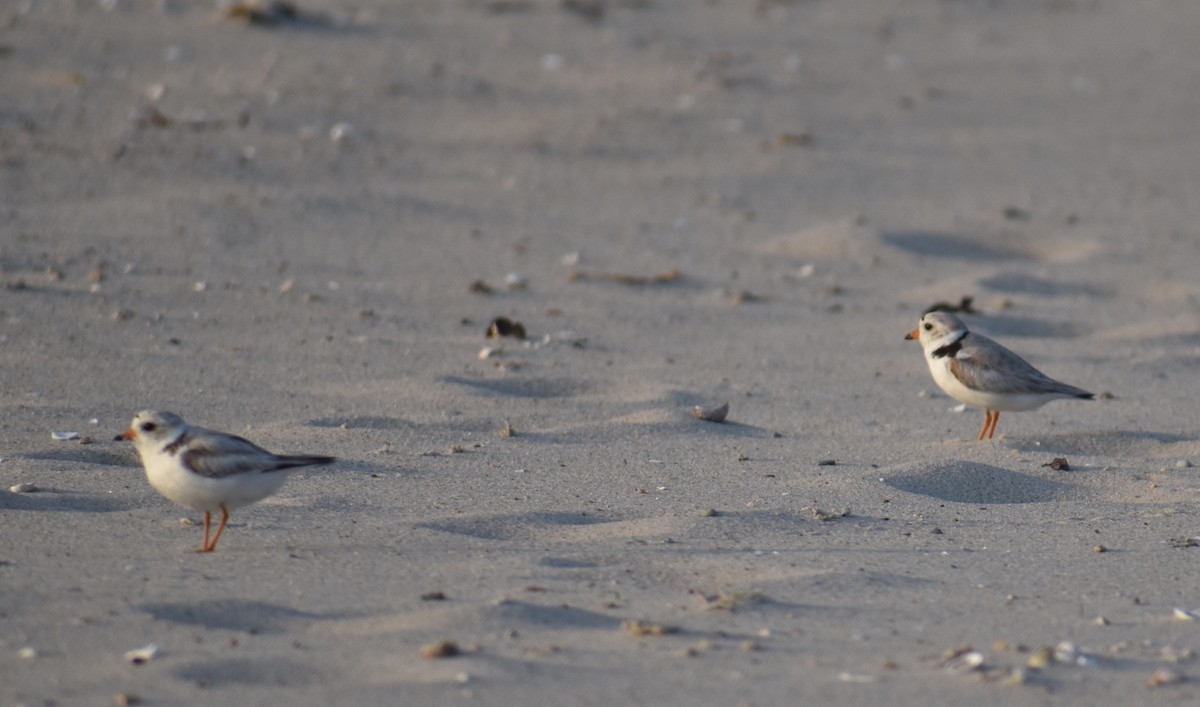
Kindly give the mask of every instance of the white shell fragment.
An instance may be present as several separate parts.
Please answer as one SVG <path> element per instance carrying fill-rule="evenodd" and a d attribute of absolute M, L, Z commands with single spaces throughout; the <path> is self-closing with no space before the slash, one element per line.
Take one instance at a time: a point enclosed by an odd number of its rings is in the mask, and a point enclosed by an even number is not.
<path fill-rule="evenodd" d="M 30 493 L 37 492 L 39 489 L 35 484 L 26 482 L 14 485 L 9 488 L 9 491 L 13 493 Z"/>
<path fill-rule="evenodd" d="M 135 665 L 140 665 L 148 662 L 161 655 L 161 650 L 157 644 L 152 643 L 142 647 L 128 651 L 124 655 L 125 660 Z"/>
<path fill-rule="evenodd" d="M 484 360 L 492 357 L 499 356 L 503 353 L 503 349 L 500 347 L 484 347 L 477 353 L 477 358 L 480 360 Z"/>
<path fill-rule="evenodd" d="M 1091 667 L 1097 665 L 1098 662 L 1095 656 L 1092 656 L 1085 653 L 1074 643 L 1070 641 L 1063 641 L 1055 646 L 1053 657 L 1056 662 L 1064 664 L 1071 664 L 1083 667 Z"/>
<path fill-rule="evenodd" d="M 60 441 L 68 441 L 80 439 L 80 433 L 76 432 L 60 431 L 56 431 L 51 434 L 53 440 Z"/>
<path fill-rule="evenodd" d="M 972 650 L 961 654 L 945 662 L 945 668 L 951 672 L 961 674 L 971 672 L 980 668 L 984 661 L 984 657 L 982 653 Z"/>
<path fill-rule="evenodd" d="M 1200 615 L 1193 611 L 1177 607 L 1173 609 L 1173 619 L 1180 621 L 1195 621 Z"/>
<path fill-rule="evenodd" d="M 335 143 L 339 143 L 344 141 L 353 136 L 355 131 L 352 124 L 345 122 L 339 122 L 331 127 L 329 134 L 330 140 Z"/>

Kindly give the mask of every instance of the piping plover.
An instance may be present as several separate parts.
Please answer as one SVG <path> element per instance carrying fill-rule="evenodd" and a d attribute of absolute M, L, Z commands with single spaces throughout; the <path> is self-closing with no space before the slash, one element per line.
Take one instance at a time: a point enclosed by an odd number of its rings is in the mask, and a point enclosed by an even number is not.
<path fill-rule="evenodd" d="M 327 456 L 284 456 L 273 454 L 240 437 L 189 425 L 175 413 L 146 410 L 136 414 L 129 428 L 114 439 L 132 440 L 141 458 L 149 483 L 164 496 L 180 504 L 204 512 L 204 543 L 197 552 L 213 552 L 228 521 L 230 510 L 262 500 L 279 489 L 290 471 L 306 466 L 328 464 L 336 460 Z M 215 533 L 210 540 L 211 513 L 220 510 L 221 518 Z"/>
<path fill-rule="evenodd" d="M 931 373 L 938 386 L 954 399 L 971 406 L 985 409 L 985 420 L 978 439 L 992 438 L 1001 411 L 1024 411 L 1036 409 L 1052 400 L 1062 398 L 1093 399 L 1093 394 L 1081 389 L 1049 378 L 1012 351 L 985 336 L 969 332 L 964 323 L 950 312 L 934 311 L 925 314 L 916 329 L 904 337 L 909 340 L 917 340 L 921 343 Z"/>

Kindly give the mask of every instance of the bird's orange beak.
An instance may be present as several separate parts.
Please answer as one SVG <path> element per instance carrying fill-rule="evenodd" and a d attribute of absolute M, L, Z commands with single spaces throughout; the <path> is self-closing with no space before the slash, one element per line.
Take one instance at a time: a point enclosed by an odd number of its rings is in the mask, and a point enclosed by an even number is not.
<path fill-rule="evenodd" d="M 905 335 L 905 340 L 919 340 L 919 329 L 914 329 L 913 331 Z"/>
<path fill-rule="evenodd" d="M 114 441 L 127 440 L 132 441 L 136 436 L 136 431 L 132 427 L 125 430 L 125 431 L 118 435 L 114 437 Z"/>

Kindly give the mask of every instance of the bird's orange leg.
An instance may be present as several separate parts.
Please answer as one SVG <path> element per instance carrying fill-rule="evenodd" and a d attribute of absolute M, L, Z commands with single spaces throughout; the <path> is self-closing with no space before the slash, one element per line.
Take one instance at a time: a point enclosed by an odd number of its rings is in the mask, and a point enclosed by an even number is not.
<path fill-rule="evenodd" d="M 216 548 L 217 543 L 226 526 L 229 519 L 229 511 L 223 506 L 221 506 L 221 519 L 215 534 L 212 539 L 202 551 L 203 552 L 213 552 Z"/>
<path fill-rule="evenodd" d="M 992 438 L 999 419 L 1000 411 L 995 409 L 992 413 L 992 420 L 988 435 L 988 439 Z"/>
<path fill-rule="evenodd" d="M 211 518 L 211 513 L 205 510 L 204 517 L 204 539 L 201 548 L 196 549 L 196 552 L 206 552 L 209 543 L 209 539 Z"/>
<path fill-rule="evenodd" d="M 990 424 L 992 420 L 992 410 L 985 410 L 985 420 L 982 427 L 977 440 L 981 441 L 984 439 L 987 432 Z"/>

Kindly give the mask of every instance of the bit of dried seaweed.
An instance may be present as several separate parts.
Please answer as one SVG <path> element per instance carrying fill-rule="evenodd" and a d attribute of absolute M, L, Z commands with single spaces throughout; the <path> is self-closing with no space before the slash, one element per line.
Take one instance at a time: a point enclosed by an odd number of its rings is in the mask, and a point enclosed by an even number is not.
<path fill-rule="evenodd" d="M 973 306 L 974 296 L 963 296 L 958 304 L 954 304 L 944 301 L 939 301 L 934 303 L 924 310 L 923 314 L 927 314 L 931 312 L 939 311 L 955 313 L 972 314 L 980 313 Z"/>
<path fill-rule="evenodd" d="M 807 146 L 811 144 L 813 140 L 812 134 L 807 131 L 798 131 L 796 132 L 786 132 L 782 133 L 777 136 L 777 142 L 780 146 L 789 147 L 798 147 Z"/>
<path fill-rule="evenodd" d="M 227 18 L 245 21 L 248 25 L 263 27 L 277 27 L 285 24 L 319 26 L 332 25 L 332 18 L 324 14 L 303 10 L 294 3 L 284 0 L 273 0 L 264 3 L 253 0 L 237 0 L 226 7 L 225 14 Z"/>
<path fill-rule="evenodd" d="M 493 294 L 494 290 L 484 279 L 477 279 L 469 286 L 469 291 L 474 294 L 479 294 L 488 295 Z"/>
<path fill-rule="evenodd" d="M 635 620 L 627 620 L 622 622 L 621 629 L 630 635 L 636 637 L 655 636 L 659 636 L 671 634 L 678 632 L 678 628 L 673 626 L 652 623 Z"/>
<path fill-rule="evenodd" d="M 441 591 L 432 591 L 421 594 L 420 599 L 423 601 L 443 601 L 447 599 L 446 595 Z"/>
<path fill-rule="evenodd" d="M 433 660 L 453 657 L 459 655 L 461 651 L 457 643 L 451 640 L 442 640 L 421 647 L 419 654 L 422 659 L 429 660 Z"/>
<path fill-rule="evenodd" d="M 1056 457 L 1049 462 L 1042 465 L 1044 467 L 1048 467 L 1055 471 L 1070 471 L 1070 466 L 1067 459 L 1063 457 Z"/>
<path fill-rule="evenodd" d="M 607 272 L 590 272 L 575 270 L 568 271 L 567 280 L 571 282 L 590 280 L 605 280 L 627 285 L 640 286 L 655 284 L 662 284 L 674 282 L 681 280 L 683 276 L 681 271 L 677 269 L 670 269 L 649 277 Z"/>
<path fill-rule="evenodd" d="M 486 338 L 510 337 L 520 339 L 526 339 L 526 330 L 522 322 L 510 320 L 509 318 L 501 316 L 494 319 L 489 325 L 486 332 Z"/>
<path fill-rule="evenodd" d="M 747 290 L 740 290 L 732 292 L 727 292 L 730 302 L 735 305 L 741 305 L 765 301 L 765 297 Z"/>
<path fill-rule="evenodd" d="M 837 463 L 835 459 L 825 459 L 817 461 L 817 466 L 836 466 Z"/>
<path fill-rule="evenodd" d="M 704 610 L 713 611 L 721 610 L 733 612 L 737 609 L 762 603 L 766 601 L 766 596 L 761 592 L 750 589 L 720 590 L 717 595 L 713 597 L 698 594 L 704 602 Z"/>
<path fill-rule="evenodd" d="M 1173 548 L 1183 548 L 1200 547 L 1200 538 L 1188 536 L 1183 537 L 1168 539 L 1168 545 Z"/>
<path fill-rule="evenodd" d="M 729 404 L 726 402 L 716 406 L 694 406 L 692 412 L 693 416 L 701 420 L 710 422 L 719 423 L 724 422 L 727 416 L 729 409 Z"/>
<path fill-rule="evenodd" d="M 596 22 L 602 20 L 605 10 L 606 0 L 561 0 L 560 5 L 563 10 L 581 17 L 590 21 Z"/>
<path fill-rule="evenodd" d="M 842 509 L 825 509 L 814 507 L 805 507 L 800 510 L 809 514 L 817 521 L 829 521 L 844 517 L 849 517 L 852 511 L 848 508 Z"/>

